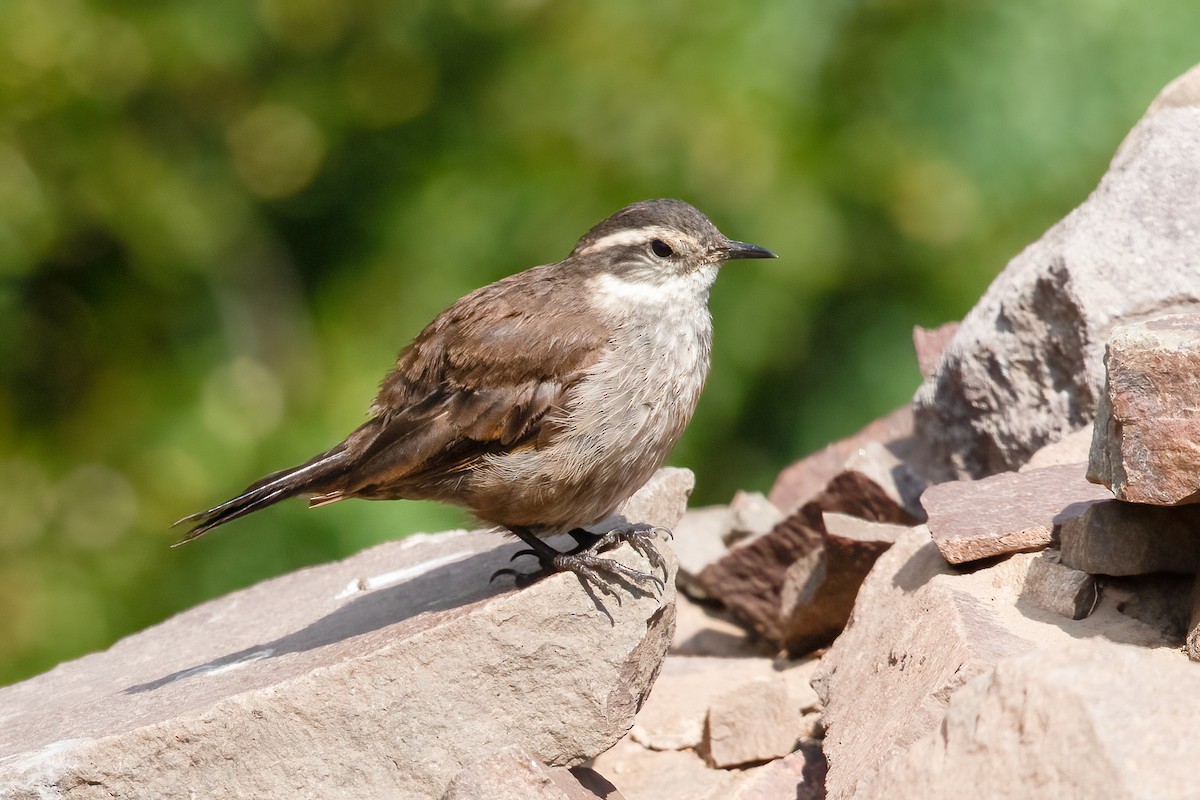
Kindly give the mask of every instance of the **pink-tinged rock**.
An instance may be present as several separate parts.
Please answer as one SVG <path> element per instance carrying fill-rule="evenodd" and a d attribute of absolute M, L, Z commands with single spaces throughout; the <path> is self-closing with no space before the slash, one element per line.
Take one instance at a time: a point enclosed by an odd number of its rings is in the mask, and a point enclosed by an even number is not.
<path fill-rule="evenodd" d="M 787 570 L 797 560 L 823 546 L 824 530 L 821 512 L 814 504 L 809 504 L 782 521 L 767 534 L 745 541 L 734 547 L 722 558 L 704 569 L 696 581 L 707 596 L 719 600 L 736 616 L 764 637 L 776 642 L 781 640 L 780 600 Z"/>
<path fill-rule="evenodd" d="M 1083 463 L 1028 471 L 1023 473 L 1009 472 L 978 480 L 949 482 L 930 487 L 920 499 L 929 515 L 928 526 L 941 553 L 950 563 L 959 564 L 1003 554 L 1041 549 L 1050 543 L 1055 526 L 1080 515 L 1092 504 L 1111 498 L 1111 492 L 1087 482 Z"/>
<path fill-rule="evenodd" d="M 878 522 L 912 525 L 925 520 L 925 513 L 919 500 L 927 484 L 917 471 L 882 444 L 870 441 L 851 455 L 841 469 L 811 501 L 823 510 L 846 514 Z"/>
<path fill-rule="evenodd" d="M 1118 499 L 1151 505 L 1175 505 L 1200 501 L 1200 314 L 1176 314 L 1115 328 L 1109 340 L 1105 357 L 1107 379 L 1100 400 L 1090 454 L 1088 479 L 1109 486 Z"/>
<path fill-rule="evenodd" d="M 733 516 L 728 506 L 710 506 L 688 510 L 675 527 L 672 543 L 679 565 L 677 576 L 678 588 L 699 600 L 707 599 L 705 593 L 697 582 L 697 577 L 709 565 L 717 561 L 728 552 L 726 540 L 733 525 Z"/>
<path fill-rule="evenodd" d="M 1063 564 L 1092 574 L 1115 575 L 1136 575 L 1158 572 L 1193 574 L 1200 570 L 1200 506 L 1165 507 L 1142 505 L 1111 500 L 1092 505 L 1082 514 L 1064 524 L 1060 532 Z"/>
<path fill-rule="evenodd" d="M 786 683 L 780 675 L 760 677 L 727 690 L 713 698 L 706 718 L 703 741 L 699 751 L 711 767 L 726 768 L 764 762 L 786 755 L 793 750 L 799 737 L 798 718 L 794 704 L 789 697 Z"/>
<path fill-rule="evenodd" d="M 830 480 L 842 472 L 847 460 L 863 447 L 872 442 L 883 445 L 902 457 L 911 444 L 908 440 L 912 435 L 912 413 L 907 405 L 886 416 L 872 422 L 852 436 L 833 443 L 785 468 L 777 478 L 768 496 L 771 502 L 784 513 L 790 513 L 811 500 L 826 487 Z"/>
<path fill-rule="evenodd" d="M 798 656 L 831 643 L 843 629 L 849 617 L 862 582 L 876 561 L 908 528 L 903 526 L 869 521 L 833 512 L 824 512 L 823 517 L 826 533 L 823 545 L 797 560 L 787 570 L 780 600 L 780 637 L 778 642 L 791 656 Z"/>
<path fill-rule="evenodd" d="M 1146 650 L 1096 638 L 1066 642 L 1057 647 L 999 661 L 996 667 L 951 694 L 943 723 L 886 765 L 855 797 L 865 800 L 956 800 L 965 796 L 1002 800 L 1037 798 L 1123 798 L 1151 800 L 1196 797 L 1196 766 L 1200 761 L 1200 671 L 1176 652 Z"/>
<path fill-rule="evenodd" d="M 1197 245 L 1200 198 L 1200 106 L 1182 100 L 1188 93 L 1173 83 L 1126 138 L 1098 186 L 1082 204 L 1011 261 L 961 323 L 937 367 L 914 398 L 915 433 L 961 477 L 978 477 L 1017 468 L 1042 446 L 1091 421 L 1104 386 L 1103 347 L 1114 325 L 1159 313 L 1200 308 L 1200 249 Z"/>
<path fill-rule="evenodd" d="M 824 756 L 817 742 L 802 743 L 796 751 L 756 769 L 735 791 L 729 800 L 825 800 L 824 784 L 826 767 Z"/>
<path fill-rule="evenodd" d="M 627 800 L 727 800 L 748 776 L 746 772 L 711 768 L 694 750 L 677 750 L 653 751 L 627 738 L 593 760 L 594 768 L 612 782 Z"/>
<path fill-rule="evenodd" d="M 586 768 L 576 768 L 582 775 L 588 786 L 571 770 L 560 767 L 551 768 L 543 764 L 521 747 L 507 747 L 490 756 L 464 768 L 451 782 L 441 800 L 624 800 L 618 791 L 607 781 L 593 771 Z"/>
<path fill-rule="evenodd" d="M 1031 456 L 1029 460 L 1019 468 L 1019 472 L 1027 472 L 1035 469 L 1081 463 L 1086 463 L 1089 459 L 1093 434 L 1093 426 L 1089 424 L 1068 434 L 1062 438 L 1043 447 Z"/>
<path fill-rule="evenodd" d="M 730 502 L 729 511 L 732 519 L 730 527 L 725 537 L 726 545 L 732 545 L 745 539 L 765 534 L 783 519 L 784 515 L 767 497 L 757 492 L 737 491 Z"/>
<path fill-rule="evenodd" d="M 914 347 L 917 358 L 919 370 L 923 378 L 929 378 L 935 371 L 945 349 L 949 342 L 957 332 L 960 326 L 959 322 L 951 321 L 932 329 L 914 326 L 912 335 Z"/>
<path fill-rule="evenodd" d="M 1094 610 L 1099 599 L 1099 588 L 1095 577 L 1084 572 L 1070 568 L 1060 562 L 1058 551 L 1047 550 L 1031 562 L 1021 594 L 1021 599 L 1032 605 L 1070 619 L 1083 619 Z"/>
<path fill-rule="evenodd" d="M 1019 554 L 962 574 L 946 563 L 922 526 L 905 534 L 878 560 L 862 586 L 849 625 L 820 660 L 813 684 L 824 704 L 824 749 L 829 765 L 826 787 L 831 800 L 853 797 L 887 761 L 942 725 L 947 699 L 970 678 L 990 671 L 1002 658 L 1028 652 L 1050 652 L 1076 639 L 1101 638 L 1161 649 L 1177 656 L 1176 644 L 1155 627 L 1122 614 L 1106 592 L 1094 612 L 1083 620 L 1067 620 L 1022 603 L 1021 594 L 1034 554 Z"/>
<path fill-rule="evenodd" d="M 307 797 L 406 800 L 438 799 L 459 770 L 509 744 L 525 748 L 540 762 L 567 767 L 602 752 L 625 735 L 657 676 L 674 631 L 674 560 L 664 544 L 669 573 L 662 593 L 613 585 L 618 597 L 592 596 L 574 574 L 556 574 L 516 592 L 488 579 L 521 546 L 487 531 L 460 531 L 389 542 L 339 562 L 298 571 L 213 600 L 91 655 L 0 691 L 0 798 L 37 798 Z M 670 527 L 681 517 L 693 480 L 687 470 L 661 470 L 625 507 L 630 519 Z M 624 546 L 605 556 L 647 571 L 647 561 Z"/>
<path fill-rule="evenodd" d="M 1185 652 L 1192 661 L 1200 661 L 1200 575 L 1193 585 L 1190 601 L 1190 611 L 1187 629 L 1185 636 Z"/>
<path fill-rule="evenodd" d="M 779 705 L 788 712 L 787 726 L 795 733 L 804 712 L 816 704 L 816 697 L 808 684 L 815 666 L 812 662 L 781 664 L 764 657 L 746 658 L 689 657 L 671 655 L 667 658 L 655 686 L 629 734 L 632 740 L 652 750 L 675 750 L 699 747 L 704 739 L 705 722 L 713 707 L 729 701 L 721 699 L 728 694 L 740 694 L 754 682 L 779 679 L 786 697 Z"/>

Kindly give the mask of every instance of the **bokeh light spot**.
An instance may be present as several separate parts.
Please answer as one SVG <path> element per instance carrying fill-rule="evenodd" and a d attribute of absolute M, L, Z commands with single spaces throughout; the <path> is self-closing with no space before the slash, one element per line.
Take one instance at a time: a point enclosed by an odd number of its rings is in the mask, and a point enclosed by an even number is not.
<path fill-rule="evenodd" d="M 278 104 L 265 104 L 255 108 L 238 119 L 230 128 L 227 136 L 237 174 L 247 188 L 259 196 L 270 198 L 287 197 L 306 187 L 316 175 L 325 155 L 326 143 L 320 131 L 309 117 L 294 107 Z"/>

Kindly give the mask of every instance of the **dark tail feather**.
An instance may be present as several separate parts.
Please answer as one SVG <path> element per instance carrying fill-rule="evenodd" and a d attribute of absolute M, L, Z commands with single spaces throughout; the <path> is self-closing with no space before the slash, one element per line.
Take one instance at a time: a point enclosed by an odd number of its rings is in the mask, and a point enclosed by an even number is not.
<path fill-rule="evenodd" d="M 331 470 L 345 455 L 345 450 L 335 449 L 319 456 L 299 466 L 272 473 L 252 484 L 240 495 L 216 507 L 183 518 L 173 524 L 197 523 L 181 540 L 171 546 L 176 547 L 192 540 L 223 524 L 291 497 L 313 490 L 315 484 L 322 478 L 327 477 Z"/>

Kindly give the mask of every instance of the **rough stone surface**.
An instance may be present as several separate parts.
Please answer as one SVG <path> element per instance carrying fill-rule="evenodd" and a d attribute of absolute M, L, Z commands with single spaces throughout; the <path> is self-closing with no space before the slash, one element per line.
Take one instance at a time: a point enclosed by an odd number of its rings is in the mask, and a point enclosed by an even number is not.
<path fill-rule="evenodd" d="M 596 770 L 613 782 L 627 800 L 727 800 L 755 770 L 743 771 L 710 768 L 695 750 L 652 751 L 629 739 L 625 739 L 595 759 L 593 765 Z"/>
<path fill-rule="evenodd" d="M 1083 463 L 1033 470 L 1024 473 L 1008 472 L 975 481 L 954 481 L 930 487 L 921 498 L 929 514 L 928 526 L 939 549 L 948 562 L 959 564 L 1003 554 L 1040 549 L 1049 544 L 1055 527 L 1080 514 L 1091 504 L 1111 498 L 1111 492 L 1087 482 Z"/>
<path fill-rule="evenodd" d="M 1001 658 L 1065 644 L 1075 638 L 1102 637 L 1148 647 L 1171 648 L 1171 644 L 1157 628 L 1120 614 L 1106 592 L 1092 616 L 1074 622 L 1020 602 L 1020 595 L 1033 554 L 1017 554 L 987 567 L 960 574 L 944 561 L 922 526 L 903 535 L 879 560 L 863 584 L 849 625 L 821 660 L 813 683 L 824 704 L 824 749 L 829 762 L 827 795 L 834 799 L 851 797 L 886 761 L 941 725 L 947 698 L 966 681 L 991 669 Z"/>
<path fill-rule="evenodd" d="M 1081 463 L 1086 463 L 1089 459 L 1093 434 L 1093 425 L 1089 424 L 1068 434 L 1061 439 L 1045 446 L 1033 454 L 1027 462 L 1020 467 L 1019 472 L 1026 472 L 1036 469 Z"/>
<path fill-rule="evenodd" d="M 963 797 L 966 786 L 974 797 L 1020 800 L 1031 797 L 1064 798 L 1183 798 L 1196 796 L 1195 764 L 1200 763 L 1200 671 L 1176 653 L 1147 650 L 1096 640 L 1066 642 L 1060 647 L 1001 661 L 994 670 L 975 679 L 951 696 L 944 723 L 891 762 L 856 796 L 892 800 L 949 800 Z"/>
<path fill-rule="evenodd" d="M 874 442 L 885 446 L 900 458 L 905 458 L 913 432 L 912 413 L 907 405 L 886 416 L 872 422 L 852 436 L 833 443 L 785 468 L 778 476 L 768 496 L 770 501 L 785 514 L 791 513 L 810 501 L 837 475 L 842 471 L 848 459 L 867 444 Z"/>
<path fill-rule="evenodd" d="M 1164 316 L 1114 329 L 1105 356 L 1106 382 L 1100 400 L 1090 454 L 1088 479 L 1109 486 L 1119 500 L 1156 505 L 1174 505 L 1200 501 L 1200 364 L 1200 313 Z"/>
<path fill-rule="evenodd" d="M 711 506 L 688 510 L 675 527 L 672 545 L 679 564 L 677 579 L 679 589 L 698 599 L 706 599 L 706 594 L 697 581 L 698 575 L 709 565 L 720 559 L 728 550 L 726 539 L 733 525 L 733 516 L 728 506 Z"/>
<path fill-rule="evenodd" d="M 729 800 L 823 800 L 825 771 L 826 767 L 824 756 L 817 743 L 804 743 L 794 752 L 763 766 L 741 783 Z"/>
<path fill-rule="evenodd" d="M 849 617 L 862 582 L 879 556 L 888 549 L 908 527 L 870 521 L 832 512 L 823 512 L 826 535 L 821 546 L 797 560 L 787 569 L 780 597 L 780 645 L 795 657 L 831 643 L 843 629 Z"/>
<path fill-rule="evenodd" d="M 802 728 L 805 715 L 818 707 L 818 700 L 809 683 L 816 666 L 815 660 L 785 661 L 761 657 L 731 658 L 703 657 L 686 657 L 671 655 L 666 659 L 660 677 L 629 734 L 629 738 L 647 748 L 655 750 L 674 750 L 699 747 L 704 739 L 705 720 L 714 706 L 729 706 L 724 696 L 731 693 L 736 695 L 751 684 L 765 680 L 778 681 L 783 688 L 785 699 L 777 704 L 788 719 L 786 723 L 794 738 Z"/>
<path fill-rule="evenodd" d="M 794 749 L 798 738 L 798 719 L 785 682 L 779 675 L 757 678 L 725 691 L 714 698 L 708 710 L 700 752 L 710 766 L 724 768 L 767 761 L 786 755 Z"/>
<path fill-rule="evenodd" d="M 1093 611 L 1099 599 L 1099 590 L 1095 576 L 1060 564 L 1058 551 L 1045 551 L 1039 557 L 1032 560 L 1021 593 L 1021 600 L 1069 619 L 1083 619 Z"/>
<path fill-rule="evenodd" d="M 588 592 L 571 573 L 552 576 L 518 592 L 487 582 L 519 546 L 488 532 L 453 532 L 383 544 L 341 562 L 304 570 L 211 601 L 94 654 L 0 691 L 0 794 L 6 798 L 217 797 L 281 796 L 438 798 L 460 768 L 510 744 L 523 747 L 544 763 L 569 766 L 601 752 L 625 734 L 654 681 L 672 635 L 674 583 L 670 575 L 662 595 L 616 587 L 617 599 Z M 686 470 L 661 471 L 625 510 L 630 518 L 670 527 L 681 516 L 693 479 Z M 610 555 L 645 570 L 647 562 L 623 547 Z"/>
<path fill-rule="evenodd" d="M 599 792 L 585 786 L 571 771 L 561 767 L 547 767 L 521 747 L 507 747 L 488 757 L 466 767 L 452 780 L 441 800 L 624 800 L 616 789 L 593 773 L 589 778 L 594 786 L 603 786 Z"/>
<path fill-rule="evenodd" d="M 766 496 L 757 492 L 737 491 L 730 503 L 729 508 L 732 519 L 730 527 L 725 536 L 725 544 L 731 545 L 748 538 L 762 535 L 768 532 L 783 519 L 784 515 Z"/>
<path fill-rule="evenodd" d="M 824 510 L 848 514 L 875 521 L 911 525 L 925 520 L 925 513 L 919 500 L 927 484 L 917 471 L 884 445 L 877 442 L 868 442 L 850 456 L 840 472 L 834 476 L 812 501 Z"/>
<path fill-rule="evenodd" d="M 952 321 L 943 324 L 933 329 L 929 329 L 914 325 L 913 332 L 913 342 L 920 372 L 923 378 L 928 378 L 935 372 L 947 345 L 960 328 L 960 322 Z"/>
<path fill-rule="evenodd" d="M 1064 523 L 1061 530 L 1062 562 L 1070 567 L 1093 574 L 1116 575 L 1135 575 L 1157 572 L 1192 574 L 1200 570 L 1200 506 L 1160 507 L 1133 504 L 1115 500 L 1091 505 L 1082 515 Z"/>
<path fill-rule="evenodd" d="M 794 562 L 821 547 L 825 536 L 820 509 L 810 503 L 791 515 L 765 535 L 745 541 L 734 547 L 721 559 L 705 569 L 698 578 L 698 582 L 707 595 L 719 600 L 737 616 L 760 634 L 775 642 L 781 640 L 780 601 L 787 569 Z"/>
<path fill-rule="evenodd" d="M 943 455 L 944 466 L 958 475 L 977 477 L 1019 467 L 1039 448 L 1092 420 L 1104 382 L 1103 345 L 1114 325 L 1172 312 L 1194 310 L 1200 302 L 1200 191 L 1200 107 L 1191 101 L 1192 78 L 1171 86 L 1126 138 L 1098 187 L 1085 202 L 1009 263 L 966 317 L 946 349 L 936 371 L 913 398 L 916 435 Z"/>
<path fill-rule="evenodd" d="M 1190 601 L 1190 611 L 1188 625 L 1185 638 L 1185 652 L 1192 661 L 1200 661 L 1200 576 L 1197 577 L 1193 586 Z"/>

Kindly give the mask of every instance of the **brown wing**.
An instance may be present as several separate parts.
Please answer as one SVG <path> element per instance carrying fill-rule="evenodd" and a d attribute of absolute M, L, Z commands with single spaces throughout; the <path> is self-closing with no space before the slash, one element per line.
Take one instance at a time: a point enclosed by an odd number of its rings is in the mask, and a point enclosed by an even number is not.
<path fill-rule="evenodd" d="M 563 291 L 567 277 L 548 265 L 514 275 L 465 296 L 437 318 L 398 356 L 396 366 L 385 378 L 371 409 L 373 418 L 344 442 L 348 453 L 343 474 L 318 502 L 349 496 L 386 497 L 412 492 L 411 486 L 454 473 L 483 455 L 521 447 L 544 445 L 554 432 L 547 415 L 599 356 L 608 339 L 577 291 Z M 558 280 L 551 294 L 551 276 Z"/>

